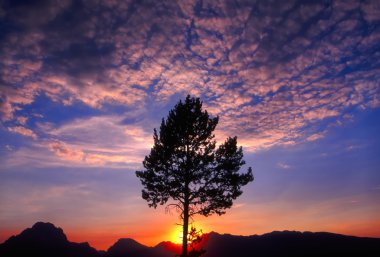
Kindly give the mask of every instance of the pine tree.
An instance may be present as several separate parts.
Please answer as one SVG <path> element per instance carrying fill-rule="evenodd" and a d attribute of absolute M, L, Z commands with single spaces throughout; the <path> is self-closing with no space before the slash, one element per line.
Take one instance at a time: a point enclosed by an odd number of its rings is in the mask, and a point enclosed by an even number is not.
<path fill-rule="evenodd" d="M 142 197 L 147 201 L 149 206 L 155 208 L 159 205 L 167 204 L 167 207 L 174 207 L 180 212 L 180 216 L 183 221 L 183 234 L 182 257 L 186 257 L 188 249 L 188 236 L 189 218 L 197 214 L 208 216 L 212 214 L 223 215 L 226 210 L 232 206 L 234 200 L 242 194 L 241 187 L 253 181 L 252 170 L 250 166 L 246 173 L 238 173 L 241 166 L 245 164 L 242 148 L 237 146 L 237 137 L 230 137 L 217 148 L 213 133 L 218 123 L 219 117 L 210 118 L 208 112 L 202 110 L 202 103 L 199 98 L 187 97 L 184 102 L 180 101 L 169 113 L 167 119 L 162 119 L 159 133 L 154 128 L 154 144 L 149 155 L 145 157 L 143 164 L 144 170 L 135 172 L 143 184 Z"/>

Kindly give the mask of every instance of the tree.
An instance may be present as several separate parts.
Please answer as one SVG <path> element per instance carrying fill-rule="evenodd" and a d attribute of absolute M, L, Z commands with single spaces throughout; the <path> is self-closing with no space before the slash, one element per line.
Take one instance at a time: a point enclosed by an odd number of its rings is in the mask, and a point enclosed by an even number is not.
<path fill-rule="evenodd" d="M 196 247 L 199 245 L 203 238 L 203 235 L 202 230 L 198 231 L 195 227 L 192 226 L 189 232 L 188 237 L 188 241 L 190 244 L 190 248 L 191 248 L 188 254 L 189 257 L 198 257 L 202 255 L 206 252 L 202 247 Z M 198 248 L 200 249 L 195 249 Z"/>
<path fill-rule="evenodd" d="M 188 249 L 188 234 L 189 218 L 197 214 L 208 216 L 214 213 L 220 215 L 224 214 L 226 209 L 230 208 L 236 198 L 242 194 L 241 187 L 253 181 L 252 170 L 250 166 L 246 173 L 239 173 L 240 167 L 245 164 L 242 148 L 237 146 L 237 137 L 230 137 L 217 148 L 213 133 L 218 123 L 219 117 L 210 118 L 208 112 L 202 110 L 202 103 L 199 98 L 193 98 L 188 95 L 185 102 L 180 101 L 169 113 L 167 119 L 162 119 L 159 133 L 154 129 L 154 144 L 149 155 L 145 157 L 143 164 L 144 170 L 135 172 L 143 185 L 142 196 L 148 203 L 149 207 L 155 207 L 168 203 L 167 208 L 173 207 L 178 210 L 183 221 L 183 232 L 182 257 L 186 257 Z"/>

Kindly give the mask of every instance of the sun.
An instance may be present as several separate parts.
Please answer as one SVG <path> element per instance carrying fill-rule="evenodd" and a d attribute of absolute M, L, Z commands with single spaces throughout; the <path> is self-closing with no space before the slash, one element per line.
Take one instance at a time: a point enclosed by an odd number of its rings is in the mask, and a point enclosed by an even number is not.
<path fill-rule="evenodd" d="M 173 229 L 170 235 L 170 239 L 169 240 L 173 243 L 178 244 L 182 244 L 183 234 L 183 230 L 182 226 L 178 225 L 176 225 Z M 197 234 L 198 236 L 202 236 L 203 235 L 203 231 L 202 230 L 200 227 L 196 227 Z M 189 234 L 192 227 L 193 226 L 189 227 Z M 190 235 L 188 238 L 189 242 L 190 240 Z"/>
<path fill-rule="evenodd" d="M 181 226 L 175 226 L 175 227 L 171 233 L 170 237 L 170 241 L 176 244 L 181 244 L 182 242 L 183 235 L 182 228 Z"/>

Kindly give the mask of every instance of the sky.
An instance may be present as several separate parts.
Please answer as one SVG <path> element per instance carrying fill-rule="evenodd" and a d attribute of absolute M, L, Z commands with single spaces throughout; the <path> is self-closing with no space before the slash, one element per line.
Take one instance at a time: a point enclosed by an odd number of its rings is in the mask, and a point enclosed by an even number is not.
<path fill-rule="evenodd" d="M 153 131 L 178 101 L 189 95 L 200 97 L 209 115 L 221 117 L 215 132 L 217 142 L 221 143 L 229 136 L 237 136 L 239 145 L 243 147 L 247 167 L 252 165 L 255 181 L 244 187 L 244 193 L 223 216 L 195 217 L 193 223 L 205 232 L 213 231 L 241 235 L 261 234 L 277 230 L 324 231 L 360 236 L 380 237 L 380 1 L 257 1 L 251 0 L 127 1 L 63 0 L 38 1 L 0 0 L 0 243 L 38 221 L 51 222 L 64 229 L 70 241 L 87 241 L 98 249 L 106 249 L 121 237 L 131 237 L 144 244 L 152 246 L 164 240 L 176 240 L 179 236 L 178 213 L 166 213 L 164 207 L 150 208 L 141 197 L 142 186 L 134 171 L 142 169 L 142 160 L 149 152 L 153 142 Z"/>

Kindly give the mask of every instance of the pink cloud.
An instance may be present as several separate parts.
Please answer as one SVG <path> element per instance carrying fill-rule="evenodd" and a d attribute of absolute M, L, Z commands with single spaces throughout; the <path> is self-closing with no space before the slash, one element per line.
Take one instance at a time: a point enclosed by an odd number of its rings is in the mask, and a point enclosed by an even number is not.
<path fill-rule="evenodd" d="M 324 108 L 320 109 L 311 110 L 303 114 L 303 116 L 308 120 L 320 120 L 331 117 L 338 116 L 340 113 L 336 110 L 331 110 Z"/>
<path fill-rule="evenodd" d="M 25 125 L 28 119 L 28 117 L 23 116 L 20 116 L 16 117 L 17 122 L 22 125 Z"/>
<path fill-rule="evenodd" d="M 116 81 L 117 77 L 112 77 L 112 80 L 110 80 L 105 83 L 98 83 L 96 73 L 95 75 L 74 80 L 68 76 L 60 76 L 54 75 L 45 77 L 45 82 L 40 87 L 40 89 L 53 99 L 57 101 L 61 101 L 67 105 L 72 105 L 75 100 L 80 101 L 94 108 L 101 108 L 104 103 L 116 103 L 130 105 L 135 104 L 144 100 L 146 96 L 146 94 L 143 88 L 139 88 L 132 85 L 125 84 L 127 81 Z M 65 99 L 65 95 L 69 95 L 69 97 Z M 83 86 L 78 86 L 77 84 L 81 85 Z"/>
<path fill-rule="evenodd" d="M 9 120 L 13 118 L 13 112 L 14 112 L 12 104 L 4 97 L 5 99 L 2 101 L 0 101 L 0 106 L 1 118 L 6 121 L 7 120 Z"/>
<path fill-rule="evenodd" d="M 18 87 L 6 87 L 2 92 L 1 111 L 2 119 L 7 121 L 15 119 L 22 125 L 22 118 L 15 117 L 15 111 L 34 102 L 37 96 L 43 93 L 53 101 L 66 105 L 73 105 L 79 101 L 91 107 L 100 109 L 109 104 L 125 105 L 129 108 L 144 109 L 153 102 L 168 103 L 173 96 L 189 94 L 201 97 L 210 113 L 223 117 L 222 129 L 242 137 L 250 149 L 273 146 L 296 141 L 300 138 L 314 138 L 308 131 L 301 132 L 306 125 L 330 118 L 339 118 L 347 107 L 375 108 L 380 105 L 377 81 L 379 77 L 377 70 L 354 70 L 342 76 L 338 75 L 345 69 L 363 63 L 363 56 L 348 59 L 347 64 L 341 61 L 342 57 L 352 57 L 352 49 L 356 47 L 359 52 L 375 46 L 379 40 L 379 33 L 374 31 L 367 35 L 356 33 L 349 37 L 345 35 L 356 28 L 362 21 L 353 17 L 345 18 L 347 12 L 361 8 L 368 22 L 376 21 L 374 14 L 379 7 L 372 4 L 342 3 L 333 3 L 331 18 L 312 22 L 303 36 L 298 35 L 301 21 L 310 21 L 314 14 L 325 7 L 318 4 L 307 5 L 293 11 L 291 2 L 278 3 L 275 9 L 259 2 L 257 7 L 244 3 L 234 8 L 223 2 L 208 3 L 223 15 L 216 17 L 197 15 L 194 8 L 196 2 L 168 2 L 157 4 L 156 8 L 163 11 L 163 15 L 157 15 L 156 9 L 138 5 L 134 14 L 126 19 L 128 2 L 119 3 L 114 15 L 106 11 L 101 13 L 102 19 L 93 18 L 82 22 L 77 30 L 85 30 L 84 39 L 90 38 L 98 45 L 108 44 L 113 46 L 113 50 L 107 56 L 96 58 L 88 56 L 82 60 L 64 60 L 66 66 L 46 70 L 43 57 L 46 53 L 42 43 L 54 39 L 54 50 L 58 52 L 67 50 L 72 42 L 80 44 L 82 38 L 62 38 L 54 33 L 49 37 L 41 31 L 8 34 L 5 39 L 2 63 L 5 68 L 0 71 L 4 81 Z M 111 24 L 115 22 L 115 15 L 125 20 L 126 26 L 117 27 L 114 31 L 106 29 L 97 37 L 96 29 L 100 23 Z M 48 15 L 35 24 L 46 24 L 69 5 L 65 2 L 49 11 Z M 72 65 L 80 70 L 82 62 L 92 68 L 95 61 L 100 61 L 91 72 L 85 71 L 72 75 L 69 71 Z M 116 5 L 115 1 L 104 3 L 86 2 L 85 7 L 90 9 Z M 276 18 L 284 11 L 293 12 L 278 25 Z M 252 16 L 252 8 L 257 8 L 266 14 L 262 17 Z M 335 33 L 328 33 L 317 43 L 312 42 L 317 35 L 331 30 Z M 22 51 L 33 60 L 18 57 Z M 265 131 L 269 131 L 275 135 L 269 138 Z M 179 15 L 178 7 L 186 17 Z M 188 38 L 192 32 L 196 37 Z M 64 31 L 70 36 L 71 31 Z"/>
<path fill-rule="evenodd" d="M 54 140 L 48 139 L 38 145 L 41 153 L 45 147 L 55 154 L 63 163 L 53 159 L 45 161 L 51 163 L 51 165 L 98 166 L 139 168 L 143 158 L 152 146 L 152 128 L 148 131 L 141 125 L 125 125 L 121 124 L 122 117 L 110 116 L 105 116 L 101 117 L 93 117 L 85 119 L 78 119 L 59 126 L 49 123 L 39 123 L 38 126 L 39 131 L 49 138 L 54 138 Z"/>
<path fill-rule="evenodd" d="M 8 130 L 14 133 L 16 133 L 20 134 L 24 136 L 30 137 L 34 139 L 37 139 L 37 135 L 31 130 L 27 128 L 20 126 L 17 126 L 13 127 L 9 127 Z"/>
<path fill-rule="evenodd" d="M 305 141 L 315 141 L 324 137 L 324 133 L 315 133 L 317 134 L 313 134 L 305 139 L 307 140 Z"/>
<path fill-rule="evenodd" d="M 83 160 L 84 156 L 84 154 L 82 150 L 74 148 L 67 146 L 64 142 L 58 141 L 54 141 L 56 142 L 49 143 L 48 146 L 49 150 L 53 152 L 61 159 L 70 161 L 79 162 Z"/>
<path fill-rule="evenodd" d="M 29 104 L 33 102 L 38 90 L 34 85 L 29 85 L 22 88 L 17 88 L 17 89 L 9 87 L 2 88 L 2 94 L 0 95 L 2 99 L 2 102 L 0 103 L 1 109 L 2 119 L 8 121 L 6 120 L 10 120 L 14 118 L 14 113 L 17 109 L 18 108 L 22 108 L 18 106 L 15 105 L 24 105 Z"/>
<path fill-rule="evenodd" d="M 375 4 L 371 2 L 367 2 L 365 3 L 361 3 L 361 9 L 363 10 L 365 19 L 369 22 L 375 22 L 380 20 L 379 16 L 380 10 L 380 6 L 377 2 L 377 4 Z"/>
<path fill-rule="evenodd" d="M 105 166 L 105 165 L 109 166 L 115 164 L 128 164 L 128 167 L 132 168 L 132 167 L 136 168 L 140 167 L 140 163 L 142 162 L 143 158 L 142 156 L 137 156 L 119 155 L 114 153 L 110 154 L 109 153 L 105 154 L 95 153 L 89 153 L 85 155 L 85 163 L 89 165 L 98 166 Z"/>

